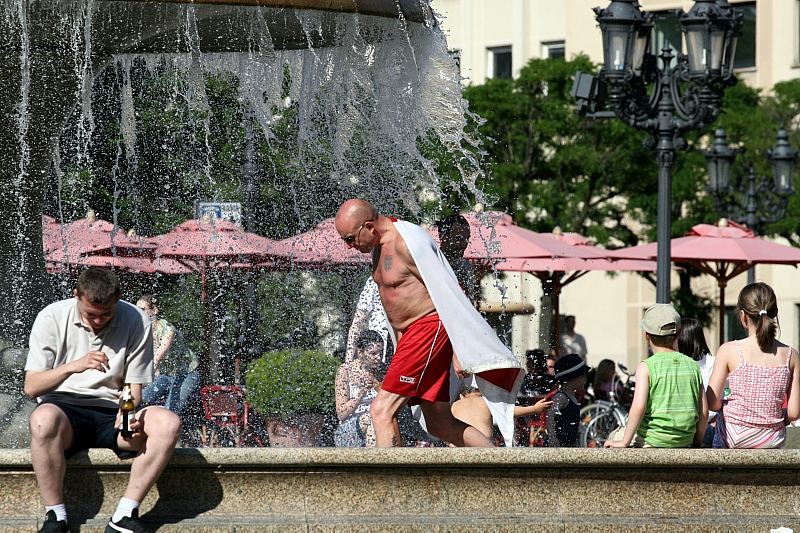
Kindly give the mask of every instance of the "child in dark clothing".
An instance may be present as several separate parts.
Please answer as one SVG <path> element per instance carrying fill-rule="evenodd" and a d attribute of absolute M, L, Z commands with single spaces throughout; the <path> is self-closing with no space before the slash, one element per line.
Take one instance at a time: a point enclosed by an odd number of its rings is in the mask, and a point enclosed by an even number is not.
<path fill-rule="evenodd" d="M 559 384 L 559 391 L 552 397 L 553 403 L 548 413 L 548 447 L 577 447 L 579 439 L 580 417 L 580 405 L 576 397 L 579 391 L 584 391 L 586 383 L 586 374 L 589 370 L 589 366 L 585 362 L 582 357 L 577 354 L 567 354 L 558 359 L 555 364 L 555 379 Z"/>

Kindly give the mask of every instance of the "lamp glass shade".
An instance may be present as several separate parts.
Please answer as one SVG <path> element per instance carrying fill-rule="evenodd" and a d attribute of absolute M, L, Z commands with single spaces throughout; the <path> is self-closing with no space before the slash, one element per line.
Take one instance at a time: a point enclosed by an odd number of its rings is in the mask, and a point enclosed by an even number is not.
<path fill-rule="evenodd" d="M 710 156 L 707 155 L 707 169 L 709 177 L 709 190 L 717 194 L 725 194 L 729 192 L 730 184 L 730 175 L 732 162 L 729 158 Z"/>
<path fill-rule="evenodd" d="M 779 159 L 771 161 L 775 187 L 775 191 L 779 194 L 785 195 L 793 193 L 793 183 L 794 161 L 787 159 Z"/>
<path fill-rule="evenodd" d="M 649 49 L 650 34 L 651 28 L 650 26 L 645 26 L 639 30 L 639 31 L 634 44 L 634 47 L 631 59 L 631 65 L 633 70 L 637 75 L 641 75 L 641 69 L 645 52 Z"/>
<path fill-rule="evenodd" d="M 716 129 L 714 140 L 710 147 L 705 153 L 709 178 L 709 184 L 708 189 L 715 194 L 727 194 L 730 190 L 730 184 L 731 168 L 736 156 L 736 151 L 730 148 L 727 142 L 726 136 L 723 129 Z"/>
<path fill-rule="evenodd" d="M 708 64 L 707 66 L 709 70 L 717 72 L 721 69 L 723 62 L 723 58 L 725 39 L 727 32 L 723 29 L 718 29 L 716 28 L 709 32 L 709 45 L 707 54 Z"/>
<path fill-rule="evenodd" d="M 690 74 L 706 73 L 708 58 L 708 50 L 706 46 L 706 33 L 703 25 L 695 25 L 691 26 L 687 26 L 685 30 L 685 35 Z"/>
<path fill-rule="evenodd" d="M 627 25 L 617 24 L 607 24 L 602 28 L 604 44 L 604 62 L 606 73 L 610 75 L 623 75 L 630 64 L 629 58 L 632 52 L 631 47 L 631 27 Z"/>
<path fill-rule="evenodd" d="M 730 36 L 728 44 L 725 52 L 724 63 L 726 68 L 729 73 L 733 72 L 735 62 L 735 58 L 736 48 L 738 40 L 738 36 L 734 33 L 734 34 Z"/>

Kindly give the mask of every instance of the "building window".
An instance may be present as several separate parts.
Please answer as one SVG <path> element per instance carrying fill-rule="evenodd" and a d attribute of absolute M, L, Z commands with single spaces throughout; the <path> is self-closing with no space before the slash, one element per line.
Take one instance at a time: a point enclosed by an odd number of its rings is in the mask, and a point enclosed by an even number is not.
<path fill-rule="evenodd" d="M 756 66 L 756 2 L 746 2 L 742 3 L 733 4 L 734 8 L 743 14 L 743 21 L 741 33 L 738 39 L 736 49 L 734 63 L 734 68 L 752 68 Z"/>
<path fill-rule="evenodd" d="M 489 72 L 487 73 L 489 78 L 505 78 L 510 79 L 512 76 L 512 49 L 509 45 L 502 47 L 498 47 L 488 48 L 488 60 Z"/>
<path fill-rule="evenodd" d="M 549 42 L 542 42 L 542 57 L 550 59 L 565 59 L 565 41 L 553 41 Z"/>
<path fill-rule="evenodd" d="M 748 335 L 747 331 L 743 328 L 739 320 L 736 306 L 726 306 L 725 313 L 725 335 L 724 337 L 726 342 L 733 340 L 740 340 L 746 338 Z"/>
<path fill-rule="evenodd" d="M 653 20 L 654 24 L 651 36 L 650 45 L 650 52 L 654 55 L 658 56 L 663 48 L 669 48 L 673 50 L 675 54 L 682 53 L 682 33 L 678 14 L 674 11 L 653 12 Z"/>

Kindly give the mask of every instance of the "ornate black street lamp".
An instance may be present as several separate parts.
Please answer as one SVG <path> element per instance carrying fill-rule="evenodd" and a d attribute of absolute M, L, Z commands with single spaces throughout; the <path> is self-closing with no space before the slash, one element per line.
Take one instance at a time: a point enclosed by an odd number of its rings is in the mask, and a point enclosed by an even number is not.
<path fill-rule="evenodd" d="M 573 89 L 579 112 L 595 118 L 617 117 L 633 127 L 650 132 L 648 147 L 655 148 L 659 167 L 657 231 L 658 248 L 657 267 L 657 303 L 668 303 L 670 299 L 671 175 L 675 150 L 685 147 L 683 132 L 707 127 L 719 116 L 724 89 L 737 82 L 732 70 L 737 37 L 740 31 L 742 16 L 724 0 L 696 0 L 689 12 L 681 12 L 680 21 L 687 49 L 687 55 L 677 54 L 665 47 L 657 57 L 649 53 L 649 41 L 653 23 L 651 14 L 642 12 L 637 0 L 613 0 L 607 9 L 595 8 L 596 17 L 603 35 L 604 64 L 597 77 L 578 72 Z"/>
<path fill-rule="evenodd" d="M 798 152 L 790 146 L 785 128 L 780 128 L 777 133 L 775 146 L 767 152 L 767 158 L 772 168 L 772 180 L 766 177 L 756 175 L 753 163 L 748 166 L 748 177 L 736 185 L 732 184 L 731 175 L 732 165 L 739 150 L 730 148 L 723 129 L 716 130 L 714 143 L 705 153 L 709 178 L 708 190 L 714 197 L 717 211 L 724 216 L 744 223 L 758 235 L 762 234 L 764 225 L 779 221 L 784 217 L 789 198 L 794 192 L 793 183 L 795 164 Z M 748 269 L 748 284 L 755 280 L 754 268 Z"/>

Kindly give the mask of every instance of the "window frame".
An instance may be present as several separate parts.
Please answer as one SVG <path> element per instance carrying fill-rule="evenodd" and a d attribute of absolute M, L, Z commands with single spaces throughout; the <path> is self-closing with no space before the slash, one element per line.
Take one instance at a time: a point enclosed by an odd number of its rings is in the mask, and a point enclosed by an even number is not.
<path fill-rule="evenodd" d="M 512 45 L 505 45 L 501 46 L 497 46 L 487 47 L 487 78 L 494 79 L 492 78 L 513 79 L 513 49 Z M 497 76 L 497 56 L 500 54 L 507 54 L 509 55 L 509 76 Z"/>
<path fill-rule="evenodd" d="M 565 40 L 555 40 L 551 41 L 541 41 L 541 54 L 542 58 L 549 59 L 566 59 L 566 51 Z M 555 49 L 561 49 L 561 56 L 555 58 L 551 56 L 550 52 Z"/>

